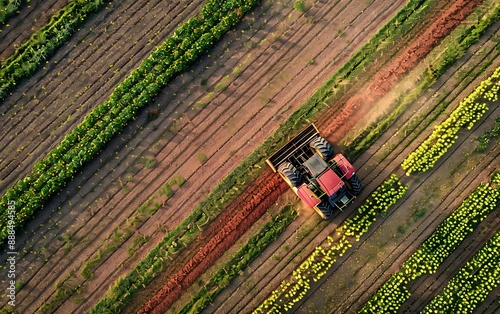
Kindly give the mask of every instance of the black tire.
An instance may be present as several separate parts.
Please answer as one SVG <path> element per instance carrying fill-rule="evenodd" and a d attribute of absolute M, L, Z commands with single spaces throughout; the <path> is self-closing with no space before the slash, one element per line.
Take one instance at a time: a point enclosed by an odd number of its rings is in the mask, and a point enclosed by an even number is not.
<path fill-rule="evenodd" d="M 325 139 L 321 137 L 316 137 L 310 144 L 311 147 L 314 152 L 319 154 L 321 156 L 323 160 L 327 161 L 331 158 L 333 157 L 334 153 L 333 148 L 329 142 Z"/>
<path fill-rule="evenodd" d="M 296 170 L 296 168 L 290 163 L 286 162 L 282 164 L 278 167 L 278 172 L 289 186 L 293 187 L 297 187 L 301 184 L 302 178 L 300 172 Z"/>
<path fill-rule="evenodd" d="M 322 215 L 323 214 L 322 218 L 325 219 L 327 219 L 331 217 L 333 213 L 333 208 L 328 201 L 324 201 L 315 206 L 321 211 Z"/>
<path fill-rule="evenodd" d="M 359 178 L 355 173 L 348 181 L 351 187 L 351 193 L 356 196 L 357 195 L 359 195 L 362 189 L 362 186 Z"/>

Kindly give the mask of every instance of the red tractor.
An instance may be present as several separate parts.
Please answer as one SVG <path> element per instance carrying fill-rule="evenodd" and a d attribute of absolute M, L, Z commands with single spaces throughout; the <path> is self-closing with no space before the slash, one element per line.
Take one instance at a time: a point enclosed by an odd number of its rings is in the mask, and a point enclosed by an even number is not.
<path fill-rule="evenodd" d="M 278 172 L 281 176 L 299 197 L 308 207 L 313 208 L 325 219 L 329 218 L 335 209 L 343 210 L 362 190 L 361 184 L 351 163 L 341 154 L 335 154 L 330 143 L 321 136 L 315 126 L 312 124 L 304 130 L 268 159 L 267 162 L 274 172 Z"/>

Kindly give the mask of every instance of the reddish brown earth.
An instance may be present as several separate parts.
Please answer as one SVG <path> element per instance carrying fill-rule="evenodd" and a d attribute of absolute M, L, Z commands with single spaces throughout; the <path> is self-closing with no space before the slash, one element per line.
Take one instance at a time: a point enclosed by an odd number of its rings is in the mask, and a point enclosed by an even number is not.
<path fill-rule="evenodd" d="M 462 0 L 454 3 L 448 8 L 439 14 L 435 20 L 423 33 L 413 40 L 401 54 L 393 61 L 382 68 L 361 94 L 355 95 L 346 102 L 339 115 L 331 111 L 319 122 L 320 130 L 334 142 L 342 137 L 346 130 L 350 129 L 357 121 L 356 116 L 364 114 L 375 101 L 387 93 L 399 79 L 418 63 L 421 59 L 459 24 L 481 1 L 468 1 Z M 194 261 L 189 261 L 180 273 L 170 279 L 167 283 L 139 312 L 144 313 L 150 312 L 157 313 L 166 311 L 180 296 L 184 290 L 196 280 L 198 276 L 211 266 L 213 262 L 204 264 L 205 269 L 193 270 L 192 265 L 197 263 L 196 256 Z M 268 191 L 276 185 L 276 175 L 267 185 L 268 177 L 264 173 L 257 185 L 261 189 Z M 227 226 L 232 226 L 232 219 L 221 231 L 223 235 Z M 213 261 L 223 253 L 215 251 Z M 242 197 L 246 198 L 252 195 L 246 190 Z M 206 258 L 204 248 L 197 253 Z M 213 239 L 220 239 L 219 234 L 215 234 Z M 231 238 L 227 240 L 234 244 L 235 239 Z M 250 190 L 255 190 L 255 185 L 251 186 Z M 281 193 L 277 193 L 273 203 Z M 227 219 L 231 216 L 227 215 L 221 222 Z M 179 278 L 186 280 L 180 284 Z M 194 274 L 188 275 L 191 270 Z M 286 191 L 285 186 L 282 191 Z M 223 244 L 218 244 L 225 247 Z"/>

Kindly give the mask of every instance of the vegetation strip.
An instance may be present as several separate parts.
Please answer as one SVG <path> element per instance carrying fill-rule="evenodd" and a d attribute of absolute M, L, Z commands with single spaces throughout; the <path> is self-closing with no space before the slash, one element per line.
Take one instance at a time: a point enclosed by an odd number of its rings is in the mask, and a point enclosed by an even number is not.
<path fill-rule="evenodd" d="M 367 232 L 369 227 L 376 219 L 377 214 L 384 213 L 404 195 L 408 188 L 403 186 L 396 175 L 392 174 L 386 181 L 382 183 L 358 209 L 358 214 L 352 218 L 344 222 L 342 226 L 337 229 L 337 233 L 342 236 L 335 240 L 330 236 L 327 237 L 327 241 L 326 248 L 320 245 L 313 252 L 298 268 L 293 271 L 291 280 L 284 280 L 259 307 L 253 313 L 279 313 L 290 310 L 294 304 L 300 301 L 306 294 L 310 287 L 311 281 L 315 282 L 321 279 L 336 261 L 337 256 L 341 257 L 352 245 L 352 241 L 347 237 L 354 237 L 356 241 L 359 241 L 361 236 Z"/>
<path fill-rule="evenodd" d="M 488 109 L 487 105 L 497 101 L 500 88 L 500 68 L 497 68 L 491 76 L 482 82 L 471 94 L 461 101 L 459 105 L 450 115 L 447 119 L 440 124 L 436 126 L 432 134 L 403 161 L 401 165 L 408 175 L 415 171 L 425 172 L 433 166 L 441 156 L 442 157 L 458 138 L 459 131 L 463 128 L 471 129 L 474 125 L 484 114 Z"/>
<path fill-rule="evenodd" d="M 212 301 L 230 282 L 234 278 L 243 270 L 258 256 L 263 252 L 265 248 L 283 232 L 297 216 L 297 212 L 292 205 L 288 204 L 281 211 L 277 216 L 272 218 L 272 221 L 265 224 L 259 232 L 254 236 L 235 254 L 231 258 L 216 274 L 214 274 L 208 283 L 204 285 L 196 295 L 192 297 L 191 301 L 182 308 L 178 313 L 182 314 L 189 313 L 199 313 L 211 303 Z"/>
<path fill-rule="evenodd" d="M 25 42 L 17 48 L 14 54 L 1 63 L 0 72 L 0 100 L 5 99 L 15 86 L 19 84 L 21 80 L 33 74 L 45 60 L 49 58 L 57 49 L 63 45 L 74 32 L 85 20 L 91 14 L 103 7 L 104 1 L 100 0 L 85 1 L 81 0 L 73 0 L 54 15 L 47 24 L 35 33 Z"/>
<path fill-rule="evenodd" d="M 497 139 L 500 135 L 500 117 L 495 118 L 495 123 L 493 126 L 477 139 L 479 143 L 477 147 L 476 148 L 476 152 L 483 152 L 487 150 L 491 140 L 493 140 Z"/>
<path fill-rule="evenodd" d="M 421 313 L 472 313 L 479 304 L 483 302 L 491 291 L 500 285 L 500 231 L 497 231 L 494 235 L 476 254 L 466 265 L 462 267 L 457 275 L 451 279 L 442 291 L 427 304 Z"/>
<path fill-rule="evenodd" d="M 121 131 L 134 116 L 139 109 L 154 99 L 161 87 L 165 86 L 172 77 L 184 71 L 230 29 L 240 21 L 244 14 L 256 4 L 257 0 L 243 0 L 229 3 L 210 0 L 201 8 L 201 17 L 194 17 L 184 23 L 137 68 L 121 83 L 115 88 L 107 101 L 99 105 L 87 115 L 83 121 L 65 136 L 64 140 L 43 159 L 35 164 L 31 174 L 20 180 L 5 193 L 0 202 L 0 207 L 6 209 L 6 204 L 11 200 L 16 200 L 17 214 L 14 220 L 16 228 L 23 226 L 47 200 L 69 182 L 85 163 L 93 159 L 116 134 Z M 7 212 L 5 209 L 0 215 L 0 240 L 4 241 L 9 233 Z"/>
<path fill-rule="evenodd" d="M 2 23 L 15 12 L 19 9 L 20 6 L 22 1 L 20 0 L 8 0 L 6 1 L 2 1 L 2 5 L 0 7 L 0 23 Z"/>
<path fill-rule="evenodd" d="M 500 189 L 496 189 L 489 184 L 487 183 L 481 185 L 472 192 L 453 213 L 440 224 L 433 233 L 408 259 L 402 266 L 400 270 L 392 276 L 386 282 L 368 302 L 364 306 L 359 313 L 396 313 L 403 303 L 410 297 L 410 293 L 407 287 L 409 283 L 426 274 L 433 274 L 449 255 L 457 248 L 467 235 L 473 232 L 474 228 L 492 212 L 495 210 L 500 203 Z"/>

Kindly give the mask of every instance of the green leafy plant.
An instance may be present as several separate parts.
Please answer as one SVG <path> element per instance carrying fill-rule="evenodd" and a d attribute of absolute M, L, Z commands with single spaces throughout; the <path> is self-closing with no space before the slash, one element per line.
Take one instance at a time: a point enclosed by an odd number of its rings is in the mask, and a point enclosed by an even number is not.
<path fill-rule="evenodd" d="M 455 109 L 445 121 L 435 127 L 431 135 L 404 160 L 401 165 L 408 175 L 415 171 L 424 172 L 431 168 L 448 150 L 454 144 L 458 138 L 458 132 L 463 128 L 470 130 L 474 125 L 484 114 L 488 109 L 487 104 L 492 103 L 497 101 L 500 88 L 500 67 L 498 67 L 491 76 L 481 82 L 479 86 L 468 96 L 460 102 L 459 106 Z"/>
<path fill-rule="evenodd" d="M 306 8 L 305 4 L 303 0 L 296 0 L 293 5 L 294 9 L 301 13 L 305 12 Z"/>
<path fill-rule="evenodd" d="M 58 48 L 62 46 L 73 33 L 85 20 L 92 13 L 96 12 L 103 7 L 104 1 L 100 0 L 84 1 L 73 0 L 60 10 L 40 29 L 25 42 L 19 46 L 13 54 L 1 63 L 0 72 L 0 100 L 5 99 L 10 91 L 24 78 L 29 76 L 45 62 Z M 21 1 L 17 0 L 13 1 L 11 0 L 7 6 L 0 10 L 0 23 L 16 9 Z"/>
<path fill-rule="evenodd" d="M 433 274 L 448 256 L 457 248 L 467 235 L 473 232 L 474 228 L 492 212 L 496 209 L 500 202 L 500 192 L 487 183 L 481 185 L 472 192 L 453 213 L 440 224 L 433 233 L 408 259 L 402 266 L 400 270 L 389 279 L 364 306 L 359 313 L 396 313 L 403 303 L 410 298 L 410 293 L 407 287 L 409 283 L 426 274 Z"/>

